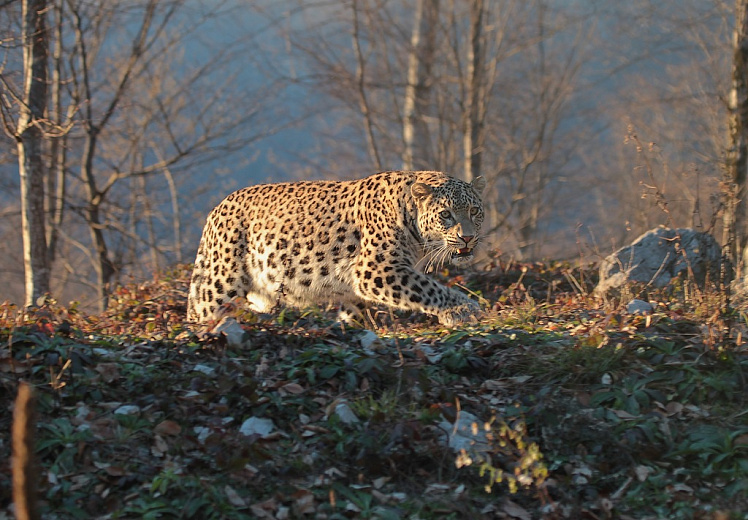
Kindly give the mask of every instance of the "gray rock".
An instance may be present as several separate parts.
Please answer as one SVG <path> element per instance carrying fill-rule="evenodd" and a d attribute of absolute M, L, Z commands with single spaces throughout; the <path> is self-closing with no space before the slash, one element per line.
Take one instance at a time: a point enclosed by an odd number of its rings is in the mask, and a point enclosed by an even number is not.
<path fill-rule="evenodd" d="M 362 348 L 367 349 L 382 347 L 383 343 L 378 335 L 374 332 L 370 330 L 366 330 L 361 334 L 357 338 Z"/>
<path fill-rule="evenodd" d="M 245 331 L 233 317 L 224 317 L 212 331 L 216 334 L 221 333 L 225 335 L 227 343 L 230 347 L 234 348 L 249 347 L 250 343 L 246 336 Z"/>
<path fill-rule="evenodd" d="M 261 438 L 267 438 L 275 429 L 275 425 L 271 419 L 254 417 L 250 417 L 241 424 L 239 432 L 246 436 L 257 435 Z"/>
<path fill-rule="evenodd" d="M 652 305 L 648 302 L 638 299 L 632 299 L 626 306 L 626 313 L 637 315 L 636 314 L 646 315 L 652 313 L 654 309 Z"/>
<path fill-rule="evenodd" d="M 485 421 L 480 420 L 476 415 L 466 411 L 460 411 L 455 423 L 451 423 L 444 418 L 439 425 L 441 429 L 448 433 L 444 443 L 449 446 L 453 451 L 458 452 L 462 450 L 471 453 L 480 453 L 488 451 L 489 445 L 484 427 Z"/>
<path fill-rule="evenodd" d="M 134 415 L 139 414 L 141 410 L 139 406 L 135 405 L 122 405 L 112 412 L 117 415 Z"/>
<path fill-rule="evenodd" d="M 595 290 L 596 295 L 605 296 L 616 292 L 624 285 L 633 282 L 646 284 L 656 288 L 666 287 L 673 279 L 682 276 L 691 279 L 702 289 L 706 281 L 717 282 L 720 276 L 721 254 L 721 247 L 710 234 L 687 228 L 674 229 L 659 227 L 645 233 L 636 239 L 631 245 L 623 247 L 603 260 L 600 267 L 600 280 Z"/>
<path fill-rule="evenodd" d="M 356 415 L 351 408 L 349 404 L 345 401 L 341 400 L 341 401 L 337 403 L 334 409 L 334 412 L 339 418 L 342 422 L 349 425 L 354 424 L 360 422 L 359 418 Z"/>

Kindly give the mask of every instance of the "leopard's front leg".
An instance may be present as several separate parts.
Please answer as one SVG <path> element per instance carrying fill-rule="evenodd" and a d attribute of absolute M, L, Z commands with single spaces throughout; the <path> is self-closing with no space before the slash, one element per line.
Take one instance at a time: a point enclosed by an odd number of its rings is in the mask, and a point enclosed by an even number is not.
<path fill-rule="evenodd" d="M 475 321 L 481 310 L 478 302 L 455 290 L 446 287 L 422 273 L 404 261 L 386 263 L 378 263 L 374 261 L 364 261 L 355 269 L 355 293 L 364 300 L 402 309 L 420 311 L 437 317 L 441 323 L 449 327 L 468 321 Z"/>

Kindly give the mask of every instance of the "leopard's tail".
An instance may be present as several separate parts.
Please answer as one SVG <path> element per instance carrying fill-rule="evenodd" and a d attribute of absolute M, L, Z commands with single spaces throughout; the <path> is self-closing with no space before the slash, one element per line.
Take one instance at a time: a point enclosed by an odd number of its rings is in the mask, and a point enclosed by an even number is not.
<path fill-rule="evenodd" d="M 40 520 L 37 499 L 37 489 L 39 473 L 36 466 L 35 453 L 34 431 L 36 426 L 35 413 L 35 399 L 30 385 L 25 382 L 21 382 L 18 389 L 18 394 L 15 402 L 12 431 L 12 447 L 13 451 L 12 462 L 13 496 L 16 520 Z"/>

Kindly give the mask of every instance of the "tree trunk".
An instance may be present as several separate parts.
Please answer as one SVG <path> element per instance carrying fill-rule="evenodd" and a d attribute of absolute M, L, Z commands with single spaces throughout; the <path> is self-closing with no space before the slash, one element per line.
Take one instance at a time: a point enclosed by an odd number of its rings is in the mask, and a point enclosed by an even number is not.
<path fill-rule="evenodd" d="M 428 152 L 429 137 L 425 117 L 429 102 L 431 82 L 431 73 L 435 49 L 437 26 L 439 18 L 439 0 L 418 0 L 415 11 L 408 66 L 408 74 L 403 106 L 403 170 L 409 170 L 425 168 L 433 168 L 433 161 Z"/>
<path fill-rule="evenodd" d="M 464 178 L 467 182 L 480 175 L 481 165 L 481 156 L 483 144 L 483 122 L 484 118 L 483 95 L 483 84 L 484 46 L 482 40 L 482 35 L 484 11 L 484 0 L 473 0 L 471 7 L 470 41 L 468 47 L 468 57 L 465 96 L 464 117 L 465 125 L 463 138 L 464 160 Z"/>
<path fill-rule="evenodd" d="M 102 195 L 97 188 L 93 168 L 93 158 L 95 154 L 98 130 L 92 126 L 88 133 L 85 145 L 82 166 L 82 174 L 87 190 L 88 205 L 85 210 L 86 220 L 91 236 L 95 251 L 94 256 L 94 268 L 96 276 L 97 296 L 97 306 L 100 311 L 105 310 L 109 293 L 109 283 L 116 272 L 116 269 L 109 257 L 108 249 L 104 232 L 104 227 L 100 215 L 100 205 L 103 199 Z"/>
<path fill-rule="evenodd" d="M 360 34 L 358 5 L 356 0 L 352 4 L 353 26 L 352 42 L 357 63 L 356 76 L 356 84 L 358 92 L 360 110 L 364 119 L 365 129 L 365 133 L 370 157 L 377 171 L 381 171 L 383 167 L 374 132 L 374 125 L 372 112 L 366 95 L 365 74 L 365 61 L 360 43 L 361 34 Z"/>
<path fill-rule="evenodd" d="M 86 135 L 81 164 L 81 176 L 86 189 L 87 203 L 84 212 L 94 249 L 94 268 L 96 276 L 97 298 L 97 305 L 100 311 L 105 310 L 108 302 L 110 283 L 117 272 L 117 263 L 110 258 L 100 211 L 106 195 L 106 189 L 100 190 L 97 185 L 94 167 L 94 159 L 97 152 L 98 138 L 102 130 L 110 121 L 122 100 L 133 74 L 136 63 L 140 60 L 147 45 L 149 32 L 159 0 L 150 0 L 146 6 L 141 25 L 132 45 L 132 50 L 113 93 L 98 121 L 94 122 L 93 97 L 90 79 L 89 58 L 81 13 L 78 8 L 72 10 L 76 35 L 76 43 L 79 53 L 81 83 L 83 87 L 82 97 L 84 101 L 83 120 Z"/>
<path fill-rule="evenodd" d="M 726 179 L 727 191 L 725 205 L 723 240 L 726 252 L 734 263 L 737 270 L 735 274 L 737 278 L 743 278 L 745 273 L 746 238 L 748 234 L 748 222 L 746 218 L 746 189 L 748 158 L 748 0 L 736 0 L 735 23 L 733 38 L 732 86 L 729 101 L 730 118 L 729 125 L 729 146 L 726 156 Z"/>
<path fill-rule="evenodd" d="M 41 126 L 45 116 L 47 85 L 48 37 L 45 22 L 46 0 L 24 0 L 22 4 L 23 26 L 24 99 L 21 105 L 17 131 L 17 144 L 21 190 L 23 247 L 25 276 L 25 306 L 35 305 L 39 297 L 49 292 L 50 270 L 48 260 L 46 236 L 44 183 L 45 175 L 44 154 L 44 136 Z"/>
<path fill-rule="evenodd" d="M 50 159 L 45 188 L 46 192 L 47 238 L 48 260 L 50 268 L 54 265 L 57 251 L 59 232 L 62 226 L 64 214 L 64 201 L 66 190 L 67 131 L 50 141 Z M 52 71 L 50 99 L 53 123 L 60 129 L 67 123 L 71 116 L 63 114 L 62 101 L 63 94 L 62 63 L 63 58 L 62 5 L 57 5 L 54 10 L 54 45 L 52 53 Z"/>

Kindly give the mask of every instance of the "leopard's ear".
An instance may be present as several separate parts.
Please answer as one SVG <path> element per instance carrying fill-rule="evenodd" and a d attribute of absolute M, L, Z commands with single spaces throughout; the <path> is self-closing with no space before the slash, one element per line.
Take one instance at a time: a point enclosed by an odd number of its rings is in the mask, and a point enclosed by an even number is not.
<path fill-rule="evenodd" d="M 411 187 L 411 192 L 413 196 L 416 200 L 424 199 L 430 195 L 433 191 L 431 187 L 423 183 L 414 183 Z"/>
<path fill-rule="evenodd" d="M 473 188 L 479 195 L 482 194 L 483 190 L 484 190 L 486 185 L 486 181 L 484 177 L 483 176 L 479 176 L 472 180 L 470 184 Z"/>

